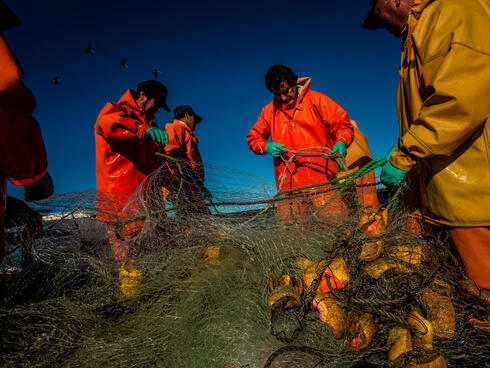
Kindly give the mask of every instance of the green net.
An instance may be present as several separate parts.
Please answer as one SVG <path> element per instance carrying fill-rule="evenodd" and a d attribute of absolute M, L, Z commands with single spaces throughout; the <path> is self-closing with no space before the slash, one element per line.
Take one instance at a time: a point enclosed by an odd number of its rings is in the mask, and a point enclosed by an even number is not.
<path fill-rule="evenodd" d="M 471 326 L 470 319 L 486 320 L 489 315 L 489 305 L 462 286 L 464 275 L 460 261 L 452 252 L 443 231 L 435 231 L 422 238 L 401 230 L 407 216 L 400 207 L 393 212 L 386 230 L 376 235 L 359 228 L 356 189 L 353 182 L 345 186 L 341 196 L 347 211 L 340 212 L 326 206 L 327 216 L 311 216 L 319 207 L 311 198 L 316 192 L 294 192 L 295 197 L 275 196 L 275 187 L 262 179 L 239 171 L 216 167 L 206 167 L 206 189 L 193 185 L 192 172 L 170 160 L 143 183 L 138 191 L 121 207 L 116 197 L 90 192 L 61 195 L 37 205 L 52 212 L 44 217 L 44 230 L 34 238 L 34 263 L 30 268 L 17 269 L 19 255 L 15 251 L 5 260 L 0 284 L 0 365 L 8 367 L 250 367 L 389 367 L 433 355 L 442 355 L 450 366 L 485 366 L 490 352 L 488 332 Z M 448 297 L 455 313 L 454 330 L 445 337 L 434 335 L 432 350 L 415 346 L 417 327 L 409 323 L 408 315 L 416 310 L 422 318 L 434 322 L 439 315 L 426 295 L 437 295 Z M 286 274 L 304 285 L 297 304 L 286 309 L 289 293 L 271 306 L 271 282 Z M 415 345 L 396 362 L 389 362 L 388 338 L 394 327 L 407 328 Z M 345 317 L 336 328 L 320 320 L 314 300 L 325 285 L 330 289 L 326 294 Z M 375 325 L 369 345 L 360 351 L 352 347 L 352 341 L 359 337 L 356 321 L 360 314 L 371 314 Z M 134 277 L 124 294 L 121 288 L 121 263 L 113 259 L 113 249 L 123 249 L 137 271 L 125 270 Z M 349 281 L 336 288 L 337 279 L 321 276 L 340 257 L 348 269 Z M 383 242 L 378 256 L 366 261 L 366 243 Z M 285 222 L 277 211 L 281 203 L 287 203 L 289 215 L 296 210 L 302 213 Z M 308 287 L 306 268 L 321 261 Z M 14 226 L 9 232 L 22 234 Z"/>

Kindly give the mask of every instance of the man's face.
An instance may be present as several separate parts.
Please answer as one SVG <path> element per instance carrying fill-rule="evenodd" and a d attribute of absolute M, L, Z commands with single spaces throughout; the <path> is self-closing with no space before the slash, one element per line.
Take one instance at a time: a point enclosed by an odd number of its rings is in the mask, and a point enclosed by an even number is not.
<path fill-rule="evenodd" d="M 150 115 L 154 115 L 156 113 L 160 112 L 161 106 L 156 102 L 155 98 L 150 98 L 148 99 L 147 100 L 144 109 L 145 113 Z"/>
<path fill-rule="evenodd" d="M 379 0 L 374 9 L 375 14 L 377 15 L 381 22 L 381 25 L 385 28 L 392 34 L 397 37 L 400 37 L 405 26 L 407 22 L 408 11 L 410 7 L 406 1 L 402 0 Z"/>
<path fill-rule="evenodd" d="M 142 91 L 141 91 L 137 102 L 141 109 L 142 109 L 146 116 L 149 120 L 153 120 L 155 118 L 155 114 L 159 112 L 160 112 L 161 107 L 159 102 L 154 98 L 150 98 Z"/>
<path fill-rule="evenodd" d="M 195 115 L 190 115 L 186 113 L 185 117 L 186 119 L 186 123 L 191 130 L 194 131 L 196 126 L 195 119 Z"/>
<path fill-rule="evenodd" d="M 278 90 L 274 90 L 272 91 L 274 95 L 274 99 L 284 105 L 288 105 L 295 101 L 297 97 L 298 92 L 297 90 L 297 86 L 292 86 L 288 85 L 288 83 L 284 81 L 282 81 Z"/>

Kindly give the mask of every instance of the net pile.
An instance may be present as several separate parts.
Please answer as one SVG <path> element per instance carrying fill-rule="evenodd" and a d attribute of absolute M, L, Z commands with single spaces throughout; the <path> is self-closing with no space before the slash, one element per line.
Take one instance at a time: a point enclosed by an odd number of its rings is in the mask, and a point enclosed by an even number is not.
<path fill-rule="evenodd" d="M 205 190 L 197 184 L 185 162 L 167 160 L 122 207 L 114 204 L 120 199 L 90 192 L 63 195 L 39 204 L 40 208 L 49 208 L 53 214 L 44 217 L 44 231 L 35 238 L 34 265 L 21 272 L 3 272 L 0 288 L 0 362 L 1 366 L 50 367 L 62 366 L 75 367 L 250 367 L 388 367 L 396 364 L 388 360 L 387 340 L 394 328 L 405 329 L 414 337 L 418 328 L 406 317 L 415 310 L 422 319 L 434 320 L 436 312 L 428 303 L 427 294 L 434 293 L 450 298 L 455 313 L 454 332 L 445 337 L 434 336 L 432 350 L 415 346 L 402 354 L 405 362 L 433 354 L 443 355 L 450 366 L 485 366 L 490 351 L 488 332 L 471 326 L 469 319 L 487 320 L 489 305 L 462 287 L 463 273 L 460 261 L 451 252 L 444 234 L 440 232 L 423 239 L 402 231 L 405 215 L 401 208 L 392 209 L 389 224 L 381 234 L 374 235 L 359 228 L 357 201 L 350 200 L 348 215 L 328 222 L 309 215 L 298 221 L 286 224 L 277 220 L 276 208 L 286 197 L 275 197 L 275 186 L 254 176 L 234 170 L 206 166 Z M 318 289 L 328 287 L 326 294 L 346 317 L 339 325 L 319 320 Z M 371 315 L 376 326 L 370 344 L 362 349 L 353 348 L 352 341 L 360 335 L 355 322 L 362 313 Z M 132 260 L 126 271 L 138 275 L 123 293 L 121 287 L 121 263 L 114 260 L 110 247 L 126 247 L 128 259 Z M 282 274 L 302 283 L 303 291 L 297 293 L 298 304 L 287 305 L 293 298 L 289 291 L 271 303 L 271 297 L 278 286 L 297 291 Z M 348 269 L 349 281 L 342 280 L 342 289 L 337 284 L 341 276 L 321 277 L 340 258 Z M 383 241 L 379 257 L 370 261 L 362 260 L 365 243 Z M 368 273 L 366 266 L 381 259 L 392 267 L 375 278 Z M 18 252 L 13 252 L 4 262 L 7 266 L 17 263 Z M 356 197 L 352 186 L 344 190 L 344 196 Z"/>

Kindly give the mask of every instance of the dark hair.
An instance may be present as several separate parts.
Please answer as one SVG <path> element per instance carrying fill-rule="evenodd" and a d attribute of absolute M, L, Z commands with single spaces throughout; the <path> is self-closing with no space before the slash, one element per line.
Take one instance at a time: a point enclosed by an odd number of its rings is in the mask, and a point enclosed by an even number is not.
<path fill-rule="evenodd" d="M 290 87 L 296 85 L 298 76 L 288 67 L 280 64 L 271 66 L 266 74 L 265 79 L 266 86 L 271 92 L 279 90 L 281 84 L 284 80 Z"/>

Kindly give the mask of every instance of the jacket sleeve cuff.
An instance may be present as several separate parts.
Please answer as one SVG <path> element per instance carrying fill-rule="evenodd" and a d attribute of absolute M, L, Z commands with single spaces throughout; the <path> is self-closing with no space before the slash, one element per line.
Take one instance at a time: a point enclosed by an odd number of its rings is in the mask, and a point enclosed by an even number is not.
<path fill-rule="evenodd" d="M 266 154 L 266 145 L 270 142 L 266 141 L 262 141 L 264 142 L 259 143 L 258 147 L 259 149 L 259 153 L 262 154 Z"/>
<path fill-rule="evenodd" d="M 23 179 L 20 179 L 8 178 L 11 183 L 18 186 L 23 186 L 32 184 L 40 180 L 46 175 L 47 171 L 47 166 L 41 173 L 37 174 L 32 177 Z"/>
<path fill-rule="evenodd" d="M 151 127 L 144 124 L 140 124 L 137 128 L 137 135 L 139 139 L 143 138 L 147 129 Z"/>
<path fill-rule="evenodd" d="M 336 141 L 334 142 L 339 142 L 339 141 L 344 143 L 347 149 L 349 147 L 353 140 L 353 136 L 349 134 L 344 134 L 336 137 Z"/>
<path fill-rule="evenodd" d="M 408 171 L 410 171 L 412 167 L 416 164 L 416 161 L 411 156 L 399 149 L 395 149 L 397 150 L 394 150 L 389 158 L 390 163 L 395 167 L 401 170 Z"/>
<path fill-rule="evenodd" d="M 347 148 L 348 144 L 347 142 L 349 141 L 344 137 L 338 137 L 336 141 L 337 142 L 341 142 L 345 144 Z"/>

